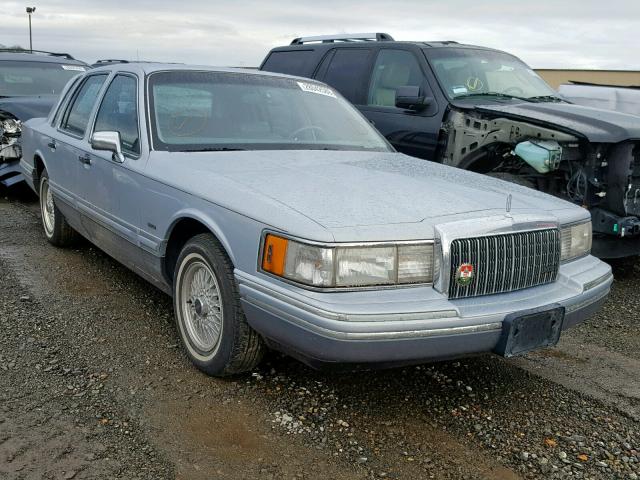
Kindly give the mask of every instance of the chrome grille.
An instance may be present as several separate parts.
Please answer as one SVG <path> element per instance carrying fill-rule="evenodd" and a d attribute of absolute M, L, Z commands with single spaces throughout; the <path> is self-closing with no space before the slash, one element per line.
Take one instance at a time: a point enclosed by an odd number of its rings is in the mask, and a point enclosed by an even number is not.
<path fill-rule="evenodd" d="M 449 298 L 461 298 L 508 292 L 552 282 L 556 279 L 560 261 L 560 235 L 557 228 L 453 240 L 451 244 L 451 256 Z M 474 271 L 474 279 L 469 285 L 463 286 L 456 281 L 457 268 L 466 263 L 472 264 Z"/>

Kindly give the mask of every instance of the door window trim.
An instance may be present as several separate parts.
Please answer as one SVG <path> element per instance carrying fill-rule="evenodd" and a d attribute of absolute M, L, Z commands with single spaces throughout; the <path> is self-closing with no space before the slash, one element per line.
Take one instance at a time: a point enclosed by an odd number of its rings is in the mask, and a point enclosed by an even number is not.
<path fill-rule="evenodd" d="M 100 72 L 87 75 L 84 77 L 83 81 L 78 84 L 73 92 L 73 94 L 69 99 L 65 108 L 64 112 L 58 122 L 57 131 L 75 139 L 81 140 L 86 137 L 93 118 L 98 105 L 101 101 L 103 90 L 111 72 Z M 87 124 L 87 127 L 82 135 L 80 135 L 70 132 L 62 127 L 63 120 L 73 106 L 81 89 L 91 77 L 97 77 L 100 76 L 105 77 L 103 82 L 97 95 L 97 99 L 92 107 Z"/>
<path fill-rule="evenodd" d="M 106 87 L 99 98 L 97 110 L 96 109 L 92 118 L 89 138 L 89 142 L 95 132 L 95 126 L 97 121 L 97 117 L 107 92 L 114 81 L 119 76 L 125 76 L 132 77 L 136 83 L 136 97 L 135 102 L 136 106 L 137 120 L 138 140 L 140 149 L 140 153 L 136 154 L 128 151 L 122 150 L 123 155 L 128 158 L 135 160 L 139 159 L 142 154 L 141 123 L 140 120 L 139 97 L 139 79 L 138 75 L 132 72 L 124 71 L 119 71 L 115 72 L 112 72 L 113 74 L 110 80 L 106 83 Z"/>

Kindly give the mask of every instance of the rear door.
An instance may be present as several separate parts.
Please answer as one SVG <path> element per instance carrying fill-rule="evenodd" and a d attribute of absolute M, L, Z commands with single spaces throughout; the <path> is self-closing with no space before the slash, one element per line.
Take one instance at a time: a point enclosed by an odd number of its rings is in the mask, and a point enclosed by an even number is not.
<path fill-rule="evenodd" d="M 86 155 L 86 136 L 88 125 L 96 104 L 100 92 L 109 74 L 88 75 L 73 93 L 68 104 L 61 114 L 55 138 L 51 139 L 47 165 L 54 194 L 74 208 L 74 210 L 81 210 L 81 206 L 84 190 L 79 180 L 79 173 Z M 75 218 L 68 218 L 75 228 L 81 228 Z M 77 212 L 63 212 L 68 217 L 75 217 Z"/>

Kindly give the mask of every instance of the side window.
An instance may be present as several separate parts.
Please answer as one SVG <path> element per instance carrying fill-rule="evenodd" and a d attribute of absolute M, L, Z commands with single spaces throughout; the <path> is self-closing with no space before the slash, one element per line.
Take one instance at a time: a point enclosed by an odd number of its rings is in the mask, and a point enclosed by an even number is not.
<path fill-rule="evenodd" d="M 286 74 L 304 76 L 310 76 L 313 71 L 314 64 L 312 63 L 314 56 L 313 50 L 297 50 L 293 51 L 272 51 L 261 68 L 261 70 Z"/>
<path fill-rule="evenodd" d="M 384 49 L 379 52 L 374 68 L 368 98 L 368 105 L 372 106 L 395 107 L 395 102 L 396 88 L 404 86 L 417 86 L 424 88 L 425 83 L 423 74 L 416 58 L 411 52 L 403 50 Z"/>
<path fill-rule="evenodd" d="M 66 110 L 61 126 L 62 129 L 72 134 L 81 136 L 85 133 L 91 112 L 96 101 L 99 91 L 108 75 L 94 75 L 88 77 L 78 89 L 75 96 Z"/>
<path fill-rule="evenodd" d="M 120 133 L 122 151 L 135 155 L 140 153 L 138 121 L 137 94 L 137 82 L 134 77 L 127 75 L 116 75 L 106 91 L 96 117 L 94 132 L 105 131 L 116 131 Z"/>
<path fill-rule="evenodd" d="M 369 64 L 369 59 L 371 50 L 364 48 L 337 48 L 322 80 L 335 88 L 350 101 L 357 104 L 362 102 L 363 98 L 359 95 L 365 89 L 367 72 Z"/>
<path fill-rule="evenodd" d="M 56 125 L 65 109 L 65 105 L 66 105 L 69 98 L 75 90 L 78 82 L 79 77 L 75 77 L 71 82 L 71 84 L 67 90 L 64 94 L 64 96 L 59 103 L 57 111 L 55 113 L 51 122 L 51 125 L 54 126 Z"/>

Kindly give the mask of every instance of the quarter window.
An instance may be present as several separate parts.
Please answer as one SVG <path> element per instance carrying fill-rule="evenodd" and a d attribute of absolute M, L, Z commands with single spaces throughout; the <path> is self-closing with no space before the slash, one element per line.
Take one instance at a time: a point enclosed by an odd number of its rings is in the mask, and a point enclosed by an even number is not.
<path fill-rule="evenodd" d="M 61 125 L 62 129 L 74 135 L 83 136 L 86 130 L 90 115 L 100 90 L 108 75 L 93 75 L 88 77 L 80 87 L 66 112 Z"/>
<path fill-rule="evenodd" d="M 348 99 L 353 103 L 362 103 L 364 94 L 359 93 L 365 91 L 364 85 L 369 63 L 370 49 L 360 48 L 338 48 L 335 52 L 325 75 L 323 81 L 334 87 Z"/>
<path fill-rule="evenodd" d="M 106 131 L 116 131 L 120 133 L 122 151 L 135 155 L 140 153 L 138 121 L 137 94 L 137 82 L 135 78 L 128 75 L 117 75 L 109 86 L 104 96 L 97 115 L 94 130 L 95 132 Z"/>
<path fill-rule="evenodd" d="M 411 52 L 403 50 L 384 49 L 379 52 L 374 68 L 373 75 L 368 100 L 368 105 L 374 106 L 391 107 L 395 107 L 396 88 L 404 86 L 418 86 L 423 88 L 425 82 L 419 65 L 415 57 Z"/>
<path fill-rule="evenodd" d="M 52 123 L 51 121 L 52 126 L 55 126 L 60 118 L 67 102 L 72 93 L 75 89 L 76 85 L 78 82 L 79 77 L 75 78 L 70 82 L 71 84 L 64 95 L 64 98 L 60 102 L 57 110 L 53 118 Z"/>

